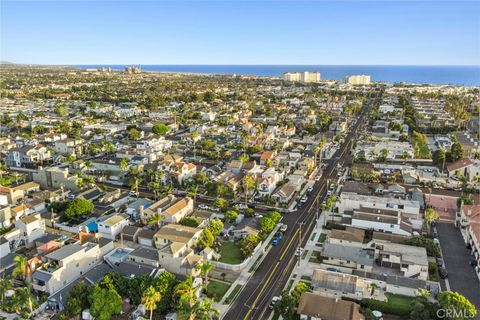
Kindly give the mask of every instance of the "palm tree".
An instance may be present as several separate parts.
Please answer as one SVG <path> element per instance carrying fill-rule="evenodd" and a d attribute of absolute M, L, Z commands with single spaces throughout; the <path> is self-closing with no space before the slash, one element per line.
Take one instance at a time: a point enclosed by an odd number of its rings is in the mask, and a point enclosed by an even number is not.
<path fill-rule="evenodd" d="M 196 201 L 196 197 L 198 193 L 199 189 L 197 186 L 193 186 L 195 187 L 191 187 L 188 193 L 188 196 L 193 198 L 193 205 L 195 208 Z"/>
<path fill-rule="evenodd" d="M 375 151 L 375 150 L 372 149 L 369 153 L 370 159 L 374 160 L 374 158 L 375 160 L 377 155 Z"/>
<path fill-rule="evenodd" d="M 200 303 L 197 303 L 194 308 L 195 318 L 195 319 L 200 320 L 214 320 L 219 319 L 220 311 L 214 308 L 213 307 L 212 299 L 206 298 Z"/>
<path fill-rule="evenodd" d="M 206 289 L 208 285 L 208 275 L 210 271 L 214 268 L 214 266 L 211 262 L 207 260 L 203 260 L 201 263 L 196 265 L 195 268 L 195 269 L 199 270 L 202 277 L 204 281 L 204 288 Z"/>
<path fill-rule="evenodd" d="M 154 311 L 157 307 L 157 303 L 161 300 L 161 294 L 152 286 L 150 286 L 144 293 L 143 297 L 142 298 L 142 304 L 144 304 L 146 310 L 150 310 L 150 320 L 151 320 L 153 315 L 153 309 Z"/>
<path fill-rule="evenodd" d="M 197 131 L 193 131 L 192 133 L 191 131 L 191 137 L 194 147 L 194 159 L 196 159 L 196 143 L 198 136 L 199 138 L 199 133 Z"/>
<path fill-rule="evenodd" d="M 21 309 L 26 306 L 28 305 L 31 314 L 33 312 L 33 308 L 32 295 L 28 287 L 20 287 L 15 290 L 15 294 L 12 298 L 14 307 L 17 313 L 20 313 Z"/>
<path fill-rule="evenodd" d="M 31 273 L 31 270 L 27 257 L 21 255 L 17 255 L 16 257 L 15 255 L 14 262 L 17 264 L 12 273 L 12 275 L 16 277 L 20 275 L 24 281 L 28 284 L 29 284 L 29 277 Z"/>
<path fill-rule="evenodd" d="M 7 291 L 13 289 L 13 284 L 10 278 L 4 278 L 0 280 L 0 298 L 3 303 L 5 296 L 5 295 Z"/>
<path fill-rule="evenodd" d="M 151 181 L 149 185 L 150 187 L 151 188 L 152 188 L 154 193 L 155 201 L 157 200 L 157 193 L 158 191 L 161 187 L 160 183 L 156 181 L 152 181 L 152 183 Z"/>
<path fill-rule="evenodd" d="M 255 188 L 255 181 L 250 175 L 246 175 L 243 179 L 244 184 L 245 200 L 245 204 L 247 207 L 248 203 L 248 191 Z"/>
<path fill-rule="evenodd" d="M 193 286 L 193 281 L 191 276 L 190 276 L 176 286 L 174 292 L 174 297 L 179 300 L 182 307 L 185 313 L 190 314 L 195 303 L 197 298 L 195 290 Z"/>
<path fill-rule="evenodd" d="M 151 217 L 148 221 L 148 224 L 155 225 L 157 225 L 157 227 L 160 227 L 160 225 L 163 220 L 163 215 L 157 213 Z"/>
<path fill-rule="evenodd" d="M 372 297 L 374 293 L 376 288 L 378 288 L 377 284 L 372 282 L 370 285 L 371 290 L 370 294 Z"/>

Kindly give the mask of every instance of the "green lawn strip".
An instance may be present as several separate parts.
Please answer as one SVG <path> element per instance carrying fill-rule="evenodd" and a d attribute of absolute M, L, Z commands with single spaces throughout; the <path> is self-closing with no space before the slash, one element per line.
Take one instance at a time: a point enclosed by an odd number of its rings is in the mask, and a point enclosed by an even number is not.
<path fill-rule="evenodd" d="M 324 243 L 327 237 L 327 234 L 323 233 L 322 232 L 317 242 L 318 243 Z"/>
<path fill-rule="evenodd" d="M 240 246 L 235 243 L 229 242 L 224 242 L 219 248 L 220 253 L 222 257 L 218 260 L 221 262 L 231 264 L 239 264 L 243 262 L 243 258 L 240 250 Z"/>
<path fill-rule="evenodd" d="M 248 272 L 250 273 L 254 271 L 255 271 L 263 256 L 263 254 L 261 254 L 256 260 L 249 270 Z"/>
<path fill-rule="evenodd" d="M 243 285 L 237 284 L 236 286 L 225 300 L 225 304 L 230 304 L 236 296 L 240 290 L 242 286 Z"/>
<path fill-rule="evenodd" d="M 407 296 L 395 294 L 386 293 L 388 301 L 381 301 L 373 299 L 362 299 L 361 304 L 363 307 L 367 307 L 373 310 L 378 310 L 384 313 L 389 314 L 401 316 L 407 316 L 411 313 L 412 309 L 412 303 L 415 298 Z"/>
<path fill-rule="evenodd" d="M 208 284 L 206 293 L 208 297 L 212 298 L 216 301 L 220 301 L 229 288 L 230 288 L 231 284 L 213 280 L 210 280 Z"/>

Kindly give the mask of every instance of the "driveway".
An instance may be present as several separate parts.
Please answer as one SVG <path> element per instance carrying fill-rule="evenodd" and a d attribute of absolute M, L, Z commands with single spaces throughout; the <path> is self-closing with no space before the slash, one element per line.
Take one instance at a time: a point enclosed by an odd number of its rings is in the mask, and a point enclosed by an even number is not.
<path fill-rule="evenodd" d="M 478 311 L 480 308 L 480 282 L 478 278 L 475 274 L 474 269 L 469 263 L 472 258 L 466 246 L 459 229 L 458 229 L 452 224 L 444 223 L 440 223 L 436 225 L 441 246 L 443 258 L 448 272 L 448 283 L 451 291 L 456 291 L 467 297 L 476 307 Z M 442 281 L 442 289 L 444 290 L 448 289 L 446 282 Z"/>

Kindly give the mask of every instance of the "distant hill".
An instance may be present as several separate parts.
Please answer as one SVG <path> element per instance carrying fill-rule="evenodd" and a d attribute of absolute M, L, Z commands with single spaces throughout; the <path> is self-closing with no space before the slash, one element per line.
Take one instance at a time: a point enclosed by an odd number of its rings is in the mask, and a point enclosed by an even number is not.
<path fill-rule="evenodd" d="M 0 61 L 0 64 L 16 64 L 11 62 L 5 61 Z"/>

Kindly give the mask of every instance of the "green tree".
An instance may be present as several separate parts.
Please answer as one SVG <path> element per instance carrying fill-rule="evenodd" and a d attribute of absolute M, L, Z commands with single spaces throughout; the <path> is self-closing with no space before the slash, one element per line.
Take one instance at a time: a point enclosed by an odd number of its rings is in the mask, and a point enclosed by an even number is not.
<path fill-rule="evenodd" d="M 183 218 L 179 221 L 179 224 L 186 226 L 193 227 L 198 227 L 199 223 L 198 219 L 196 217 L 192 216 L 188 216 Z"/>
<path fill-rule="evenodd" d="M 449 161 L 453 162 L 462 159 L 464 156 L 464 150 L 461 144 L 457 142 L 451 146 L 451 147 L 449 155 Z"/>
<path fill-rule="evenodd" d="M 208 229 L 204 229 L 200 235 L 197 245 L 198 249 L 201 250 L 202 250 L 207 247 L 212 247 L 214 243 L 215 239 L 210 230 Z"/>
<path fill-rule="evenodd" d="M 432 222 L 437 222 L 439 219 L 439 215 L 434 208 L 428 208 L 425 212 L 425 218 L 424 218 L 426 223 L 428 223 L 428 225 L 431 225 Z"/>
<path fill-rule="evenodd" d="M 8 278 L 1 278 L 0 281 L 0 299 L 3 304 L 3 300 L 4 302 L 6 292 L 13 289 L 14 287 L 11 278 L 7 277 Z"/>
<path fill-rule="evenodd" d="M 12 274 L 14 277 L 21 276 L 22 280 L 28 285 L 30 284 L 29 276 L 32 272 L 30 265 L 28 262 L 28 258 L 22 255 L 16 255 L 14 258 L 15 266 L 14 270 L 13 268 Z"/>
<path fill-rule="evenodd" d="M 150 311 L 150 320 L 152 320 L 153 312 L 157 307 L 157 303 L 161 300 L 161 294 L 158 292 L 156 290 L 153 286 L 150 286 L 145 292 L 142 298 L 142 303 L 145 307 L 145 309 Z"/>
<path fill-rule="evenodd" d="M 214 206 L 218 208 L 223 211 L 224 210 L 228 207 L 228 201 L 226 199 L 222 198 L 216 198 L 214 202 Z"/>
<path fill-rule="evenodd" d="M 64 104 L 58 104 L 54 109 L 54 113 L 61 117 L 65 117 L 67 116 L 69 111 L 68 110 L 67 106 Z"/>
<path fill-rule="evenodd" d="M 250 256 L 253 252 L 260 240 L 258 236 L 254 235 L 249 235 L 239 241 L 240 249 L 241 252 L 243 257 L 246 258 Z"/>
<path fill-rule="evenodd" d="M 76 217 L 84 216 L 89 214 L 93 212 L 94 206 L 92 202 L 83 198 L 79 197 L 81 198 L 76 198 L 68 203 L 65 212 L 65 216 L 70 219 Z"/>
<path fill-rule="evenodd" d="M 175 287 L 174 292 L 174 298 L 176 302 L 177 308 L 180 312 L 183 318 L 188 318 L 191 314 L 193 310 L 193 306 L 195 305 L 197 298 L 195 291 L 196 291 L 193 285 L 193 281 L 191 275 L 185 279 L 185 280 L 181 282 Z"/>
<path fill-rule="evenodd" d="M 219 319 L 220 314 L 219 310 L 215 309 L 213 306 L 212 300 L 208 298 L 205 298 L 201 303 L 197 303 L 195 306 L 194 311 L 195 315 L 195 319 L 200 320 L 215 320 Z"/>
<path fill-rule="evenodd" d="M 111 286 L 108 288 L 103 288 L 98 285 L 95 285 L 92 290 L 89 296 L 90 306 L 90 311 L 92 315 L 97 319 L 102 320 L 108 320 L 112 318 L 112 315 L 121 313 L 122 307 L 122 299 L 113 286 Z"/>
<path fill-rule="evenodd" d="M 135 140 L 139 140 L 141 136 L 141 132 L 137 129 L 136 128 L 132 128 L 128 131 L 128 135 L 129 139 Z"/>
<path fill-rule="evenodd" d="M 129 164 L 129 162 L 128 158 L 122 158 L 119 163 L 119 166 L 120 170 L 124 171 L 128 168 Z"/>
<path fill-rule="evenodd" d="M 450 291 L 443 291 L 436 295 L 442 310 L 450 310 L 450 312 L 445 312 L 445 314 L 449 320 L 462 320 L 473 319 L 477 316 L 477 311 L 474 305 L 465 297 L 458 292 Z"/>
<path fill-rule="evenodd" d="M 152 127 L 152 132 L 157 135 L 160 136 L 164 136 L 169 132 L 170 128 L 168 125 L 162 124 L 157 124 Z"/>
<path fill-rule="evenodd" d="M 210 221 L 206 228 L 211 232 L 214 237 L 217 237 L 223 229 L 224 226 L 222 221 L 219 219 L 214 219 Z"/>
<path fill-rule="evenodd" d="M 82 310 L 88 308 L 90 304 L 88 299 L 92 289 L 92 287 L 88 285 L 82 280 L 74 285 L 70 291 L 67 299 L 65 308 L 64 312 L 71 318 L 73 318 L 81 314 Z"/>
<path fill-rule="evenodd" d="M 234 210 L 227 210 L 225 214 L 224 213 L 224 218 L 226 222 L 234 222 L 236 221 L 238 217 L 238 213 Z"/>

